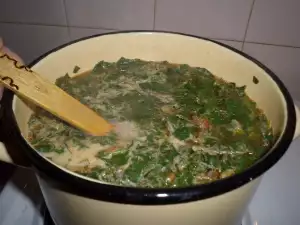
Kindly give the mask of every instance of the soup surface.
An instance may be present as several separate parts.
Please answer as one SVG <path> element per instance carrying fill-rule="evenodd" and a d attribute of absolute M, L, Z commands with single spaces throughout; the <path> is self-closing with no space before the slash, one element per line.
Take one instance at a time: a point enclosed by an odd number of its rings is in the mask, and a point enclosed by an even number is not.
<path fill-rule="evenodd" d="M 178 65 L 165 62 L 154 62 L 121 58 L 118 62 L 111 63 L 102 61 L 97 64 L 90 74 L 71 78 L 67 75 L 58 79 L 55 83 L 68 93 L 103 116 L 108 120 L 117 122 L 121 130 L 111 132 L 107 136 L 95 137 L 87 135 L 63 122 L 42 110 L 38 110 L 31 118 L 29 122 L 29 140 L 33 147 L 46 157 L 58 164 L 68 169 L 89 177 L 117 185 L 137 187 L 179 187 L 207 183 L 239 173 L 249 167 L 264 153 L 268 150 L 273 141 L 272 129 L 265 115 L 257 108 L 255 103 L 245 94 L 245 86 L 239 88 L 233 83 L 228 83 L 216 77 L 204 68 L 192 67 L 185 64 Z"/>

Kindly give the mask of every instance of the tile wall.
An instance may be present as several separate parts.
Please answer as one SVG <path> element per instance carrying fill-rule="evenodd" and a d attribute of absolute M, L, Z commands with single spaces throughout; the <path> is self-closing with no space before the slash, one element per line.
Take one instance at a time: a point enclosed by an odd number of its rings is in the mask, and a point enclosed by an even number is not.
<path fill-rule="evenodd" d="M 84 0 L 28 0 L 24 1 L 18 0 L 0 0 L 0 34 L 4 39 L 7 45 L 19 53 L 27 63 L 52 48 L 71 40 L 90 35 L 118 30 L 139 29 L 146 30 L 164 30 L 177 31 L 206 37 L 219 40 L 251 55 L 264 63 L 276 72 L 279 77 L 284 81 L 294 98 L 300 98 L 300 89 L 298 85 L 300 81 L 300 16 L 298 12 L 300 8 L 300 1 L 296 0 Z"/>

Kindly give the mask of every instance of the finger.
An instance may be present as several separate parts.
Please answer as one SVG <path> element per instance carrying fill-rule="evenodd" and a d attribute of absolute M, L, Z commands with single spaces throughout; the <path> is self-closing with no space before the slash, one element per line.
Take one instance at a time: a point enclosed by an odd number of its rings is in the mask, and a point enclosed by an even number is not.
<path fill-rule="evenodd" d="M 4 52 L 5 53 L 16 60 L 24 64 L 23 60 L 15 53 L 8 48 L 4 46 L 4 42 L 2 38 L 0 36 L 0 51 Z"/>
<path fill-rule="evenodd" d="M 23 64 L 24 64 L 23 60 L 15 53 L 8 48 L 4 46 L 3 46 L 1 50 L 9 56 L 22 63 Z"/>

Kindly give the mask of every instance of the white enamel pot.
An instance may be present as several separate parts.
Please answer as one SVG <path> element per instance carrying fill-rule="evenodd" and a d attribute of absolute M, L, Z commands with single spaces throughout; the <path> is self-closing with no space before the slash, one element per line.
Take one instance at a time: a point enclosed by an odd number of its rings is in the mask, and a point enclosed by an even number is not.
<path fill-rule="evenodd" d="M 121 57 L 160 61 L 166 60 L 173 63 L 183 63 L 206 68 L 214 74 L 228 81 L 247 86 L 246 91 L 251 98 L 262 108 L 271 122 L 278 139 L 274 147 L 250 168 L 240 174 L 205 185 L 172 189 L 152 189 L 130 188 L 110 185 L 78 175 L 56 165 L 36 152 L 27 142 L 25 138 L 27 134 L 27 122 L 31 113 L 30 108 L 20 99 L 9 91 L 5 91 L 1 104 L 1 138 L 0 159 L 9 162 L 19 165 L 33 168 L 36 173 L 42 192 L 51 215 L 57 225 L 140 225 L 144 224 L 157 225 L 239 225 L 249 202 L 254 194 L 263 174 L 281 158 L 299 132 L 297 121 L 298 110 L 295 106 L 289 93 L 280 80 L 267 68 L 249 56 L 226 45 L 202 38 L 174 33 L 146 31 L 132 31 L 98 35 L 72 42 L 54 49 L 33 62 L 30 66 L 52 81 L 68 72 L 71 76 L 75 65 L 79 66 L 81 71 L 90 70 L 99 60 L 116 61 Z"/>

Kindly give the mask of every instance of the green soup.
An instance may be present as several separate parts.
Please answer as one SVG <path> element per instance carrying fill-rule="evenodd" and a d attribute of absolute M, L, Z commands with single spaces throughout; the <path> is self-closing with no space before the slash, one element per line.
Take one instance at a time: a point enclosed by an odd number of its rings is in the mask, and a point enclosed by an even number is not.
<path fill-rule="evenodd" d="M 35 149 L 56 163 L 79 174 L 116 185 L 153 188 L 158 187 L 180 187 L 206 183 L 233 175 L 248 168 L 269 149 L 273 141 L 272 129 L 265 115 L 245 93 L 245 86 L 238 87 L 233 83 L 226 82 L 216 77 L 204 68 L 194 67 L 184 64 L 179 65 L 166 62 L 155 62 L 121 58 L 118 62 L 111 63 L 102 61 L 98 63 L 90 74 L 71 78 L 67 75 L 56 80 L 56 84 L 68 93 L 97 112 L 106 119 L 127 125 L 126 138 L 121 137 L 114 131 L 104 137 L 93 137 L 85 134 L 43 111 L 38 109 L 32 116 L 29 122 L 29 140 Z"/>

